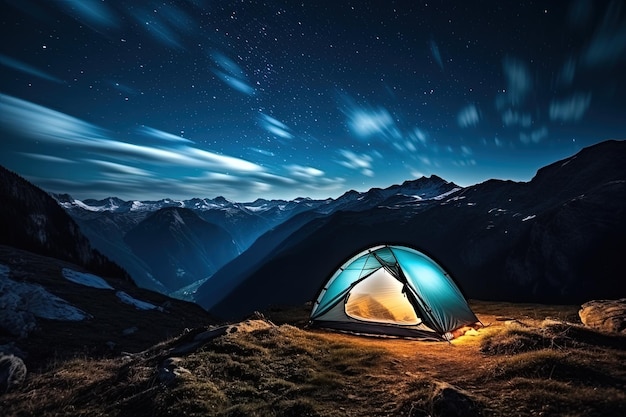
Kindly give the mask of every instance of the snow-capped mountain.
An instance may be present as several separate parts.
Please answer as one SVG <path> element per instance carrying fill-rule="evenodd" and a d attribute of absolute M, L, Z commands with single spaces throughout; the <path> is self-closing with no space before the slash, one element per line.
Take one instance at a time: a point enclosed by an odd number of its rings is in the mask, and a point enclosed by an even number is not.
<path fill-rule="evenodd" d="M 95 247 L 125 268 L 139 285 L 168 294 L 192 284 L 191 279 L 205 279 L 214 273 L 218 267 L 230 261 L 250 247 L 260 237 L 270 231 L 270 240 L 274 240 L 286 230 L 295 230 L 310 219 L 327 216 L 337 211 L 363 211 L 380 205 L 407 206 L 415 207 L 429 200 L 461 189 L 437 176 L 410 181 L 384 189 L 373 189 L 366 192 L 350 191 L 336 199 L 316 200 L 301 197 L 291 201 L 258 199 L 252 202 L 238 203 L 219 197 L 213 199 L 197 198 L 187 200 L 127 201 L 112 197 L 101 200 L 77 200 L 66 194 L 55 196 L 60 205 L 76 220 Z M 152 215 L 165 210 L 180 210 L 197 216 L 201 227 L 186 228 L 184 239 L 169 232 L 148 238 L 143 223 L 150 221 L 151 226 L 146 229 L 168 231 L 173 223 L 171 218 Z M 200 231 L 208 227 L 222 228 L 229 236 L 219 233 L 212 237 Z M 201 247 L 215 246 L 224 242 L 225 251 L 197 251 Z M 286 223 L 290 226 L 281 228 L 277 235 L 272 233 L 275 228 Z"/>
<path fill-rule="evenodd" d="M 579 302 L 590 298 L 621 297 L 626 296 L 626 283 L 618 272 L 625 270 L 626 236 L 626 141 L 607 141 L 582 150 L 574 156 L 542 168 L 532 180 L 526 183 L 492 180 L 473 186 L 444 193 L 437 197 L 415 199 L 414 204 L 388 204 L 408 200 L 396 193 L 374 207 L 359 211 L 338 211 L 326 216 L 305 213 L 282 224 L 256 241 L 248 250 L 225 266 L 198 289 L 196 300 L 213 314 L 233 318 L 273 305 L 298 304 L 312 299 L 334 269 L 350 256 L 366 247 L 383 242 L 401 243 L 421 249 L 442 263 L 470 298 L 562 303 Z M 363 196 L 348 192 L 351 202 Z M 379 193 L 373 193 L 380 202 Z"/>

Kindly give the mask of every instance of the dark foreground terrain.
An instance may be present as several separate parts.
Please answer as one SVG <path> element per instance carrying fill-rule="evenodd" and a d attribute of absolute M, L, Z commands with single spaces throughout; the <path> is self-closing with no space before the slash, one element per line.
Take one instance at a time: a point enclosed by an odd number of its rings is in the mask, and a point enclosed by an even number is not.
<path fill-rule="evenodd" d="M 481 302 L 471 302 L 472 307 L 486 327 L 477 332 L 471 331 L 450 343 L 441 343 L 361 337 L 303 328 L 308 310 L 276 310 L 231 326 L 192 330 L 142 351 L 111 356 L 78 355 L 68 359 L 54 359 L 29 374 L 24 384 L 0 397 L 0 408 L 3 416 L 168 416 L 456 416 L 626 416 L 626 337 L 601 333 L 582 327 L 577 315 L 578 306 L 554 306 Z M 77 336 L 76 343 L 88 344 L 90 335 Z"/>

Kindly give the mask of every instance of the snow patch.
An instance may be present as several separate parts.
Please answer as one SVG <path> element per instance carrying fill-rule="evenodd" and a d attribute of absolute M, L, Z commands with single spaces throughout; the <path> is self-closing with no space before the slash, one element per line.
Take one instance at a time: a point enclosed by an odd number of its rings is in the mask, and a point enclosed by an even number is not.
<path fill-rule="evenodd" d="M 449 191 L 439 195 L 433 197 L 433 200 L 441 200 L 457 192 L 463 188 L 457 187 Z"/>
<path fill-rule="evenodd" d="M 488 211 L 489 215 L 490 214 L 494 212 L 496 212 L 496 215 L 499 215 L 501 213 L 505 213 L 508 211 L 505 209 L 497 208 L 493 208 Z"/>
<path fill-rule="evenodd" d="M 256 206 L 244 206 L 244 208 L 252 212 L 263 212 L 267 210 L 267 205 L 263 205 L 258 207 Z"/>
<path fill-rule="evenodd" d="M 36 318 L 66 321 L 81 321 L 91 316 L 59 297 L 49 292 L 40 285 L 14 281 L 8 277 L 10 269 L 4 265 L 0 265 L 0 308 L 3 316 L 0 326 L 10 333 L 23 338 L 36 328 L 37 324 Z"/>
<path fill-rule="evenodd" d="M 133 201 L 131 206 L 130 211 L 140 211 L 145 210 L 145 204 L 139 201 Z"/>
<path fill-rule="evenodd" d="M 153 310 L 155 309 L 159 311 L 164 311 L 162 307 L 158 307 L 150 303 L 140 300 L 136 299 L 133 297 L 122 291 L 117 291 L 116 296 L 124 303 L 132 306 L 139 310 Z"/>
<path fill-rule="evenodd" d="M 98 207 L 90 206 L 84 203 L 80 200 L 74 200 L 74 204 L 79 207 L 83 209 L 88 211 L 97 212 L 104 211 L 104 208 L 102 207 Z"/>
<path fill-rule="evenodd" d="M 522 219 L 522 222 L 524 222 L 528 220 L 530 220 L 536 217 L 536 215 L 529 215 Z"/>
<path fill-rule="evenodd" d="M 66 268 L 65 267 L 62 271 L 63 276 L 68 280 L 75 283 L 86 286 L 94 288 L 103 289 L 114 289 L 102 278 L 98 276 L 92 274 L 79 272 Z"/>

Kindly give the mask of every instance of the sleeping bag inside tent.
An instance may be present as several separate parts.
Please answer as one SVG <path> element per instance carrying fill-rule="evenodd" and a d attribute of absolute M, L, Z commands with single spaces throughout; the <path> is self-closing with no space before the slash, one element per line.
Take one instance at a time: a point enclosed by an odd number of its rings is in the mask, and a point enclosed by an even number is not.
<path fill-rule="evenodd" d="M 454 330 L 480 322 L 451 278 L 436 262 L 422 252 L 404 246 L 390 245 L 380 245 L 362 251 L 345 262 L 330 278 L 319 293 L 311 313 L 311 326 L 363 334 L 442 340 L 452 340 Z"/>

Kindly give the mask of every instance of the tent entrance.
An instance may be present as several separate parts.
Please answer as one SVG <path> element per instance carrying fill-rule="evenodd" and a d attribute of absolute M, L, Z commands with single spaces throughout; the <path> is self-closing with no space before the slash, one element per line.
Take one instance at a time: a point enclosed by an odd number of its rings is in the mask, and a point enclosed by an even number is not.
<path fill-rule="evenodd" d="M 345 313 L 352 318 L 369 322 L 402 325 L 418 325 L 423 322 L 417 315 L 415 309 L 403 291 L 404 285 L 384 268 L 380 268 L 369 276 L 356 284 L 350 291 L 345 304 Z"/>

